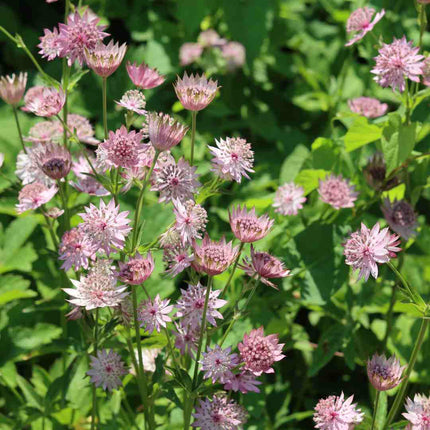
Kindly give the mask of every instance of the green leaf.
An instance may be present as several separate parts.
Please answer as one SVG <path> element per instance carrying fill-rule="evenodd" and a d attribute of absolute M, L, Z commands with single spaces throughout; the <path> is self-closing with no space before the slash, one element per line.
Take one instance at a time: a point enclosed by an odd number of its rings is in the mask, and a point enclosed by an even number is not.
<path fill-rule="evenodd" d="M 34 327 L 16 326 L 9 329 L 10 336 L 14 344 L 19 348 L 31 350 L 50 343 L 51 341 L 60 337 L 62 332 L 61 328 L 55 325 L 46 323 L 37 323 Z"/>
<path fill-rule="evenodd" d="M 367 144 L 375 141 L 380 139 L 382 135 L 382 129 L 378 126 L 368 123 L 368 120 L 364 117 L 358 117 L 354 122 L 344 137 L 345 146 L 347 151 L 350 152 L 355 150 Z"/>
<path fill-rule="evenodd" d="M 301 185 L 304 189 L 304 194 L 306 195 L 308 194 L 319 186 L 319 180 L 325 178 L 330 172 L 325 170 L 319 169 L 305 169 L 300 172 L 297 176 L 295 180 L 296 184 Z"/>
<path fill-rule="evenodd" d="M 69 80 L 68 86 L 68 90 L 69 92 L 74 89 L 74 88 L 83 76 L 87 74 L 89 71 L 89 69 L 84 69 L 79 71 L 78 71 L 71 76 Z"/>
<path fill-rule="evenodd" d="M 27 402 L 27 406 L 31 406 L 41 411 L 43 410 L 43 401 L 42 396 L 36 393 L 32 385 L 25 379 L 21 375 L 17 375 L 17 383 L 23 394 Z"/>
<path fill-rule="evenodd" d="M 279 180 L 281 184 L 288 182 L 294 181 L 296 177 L 309 155 L 309 151 L 307 147 L 299 143 L 294 149 L 291 154 L 287 157 L 282 165 Z"/>
<path fill-rule="evenodd" d="M 32 290 L 28 290 L 30 285 L 30 281 L 25 279 L 20 276 L 16 275 L 7 275 L 0 278 L 0 305 L 3 305 L 11 301 L 20 299 L 21 298 L 28 298 L 32 297 L 37 296 L 36 292 Z"/>

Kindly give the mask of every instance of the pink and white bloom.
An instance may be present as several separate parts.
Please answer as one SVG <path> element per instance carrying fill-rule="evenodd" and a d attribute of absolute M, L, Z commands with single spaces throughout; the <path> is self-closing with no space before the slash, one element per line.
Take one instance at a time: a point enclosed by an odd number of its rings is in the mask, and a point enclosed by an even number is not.
<path fill-rule="evenodd" d="M 99 140 L 95 138 L 95 132 L 93 127 L 88 119 L 81 115 L 75 114 L 69 114 L 67 118 L 67 122 L 68 126 L 76 135 L 80 142 L 85 143 L 91 145 L 99 145 Z M 71 133 L 68 133 L 69 138 Z"/>
<path fill-rule="evenodd" d="M 47 203 L 54 197 L 58 190 L 58 188 L 54 185 L 49 188 L 42 183 L 34 182 L 35 183 L 28 184 L 23 187 L 19 193 L 18 198 L 19 203 L 16 206 L 16 210 L 18 214 L 20 214 L 26 211 L 39 208 L 42 205 Z"/>
<path fill-rule="evenodd" d="M 426 86 L 430 86 L 430 57 L 426 57 L 423 62 L 422 65 L 422 83 Z"/>
<path fill-rule="evenodd" d="M 401 249 L 397 246 L 400 242 L 398 236 L 390 232 L 388 228 L 380 229 L 379 223 L 375 224 L 372 229 L 367 228 L 362 222 L 361 229 L 351 234 L 347 241 L 343 244 L 344 248 L 345 263 L 350 266 L 355 270 L 359 270 L 358 279 L 364 278 L 366 282 L 371 274 L 376 279 L 378 275 L 378 264 L 383 264 L 389 262 L 391 258 L 394 258 Z"/>
<path fill-rule="evenodd" d="M 179 56 L 180 60 L 180 65 L 185 66 L 191 64 L 200 58 L 203 52 L 203 47 L 198 43 L 184 43 L 180 48 Z"/>
<path fill-rule="evenodd" d="M 297 185 L 292 182 L 286 183 L 279 187 L 276 192 L 273 205 L 275 211 L 283 215 L 297 215 L 298 211 L 303 208 L 303 205 L 306 201 L 306 197 L 304 197 L 304 191 L 303 187 Z"/>
<path fill-rule="evenodd" d="M 45 117 L 51 117 L 58 114 L 62 109 L 66 100 L 64 92 L 61 88 L 58 90 L 52 87 L 34 87 L 28 91 L 24 99 L 25 103 L 23 110 L 30 112 L 38 116 Z"/>
<path fill-rule="evenodd" d="M 180 143 L 188 130 L 188 127 L 175 120 L 167 114 L 153 112 L 148 115 L 148 131 L 150 142 L 156 150 L 160 152 L 169 150 Z"/>
<path fill-rule="evenodd" d="M 160 85 L 165 81 L 165 77 L 158 72 L 154 67 L 154 69 L 150 68 L 147 64 L 143 63 L 139 65 L 136 63 L 131 64 L 130 62 L 127 62 L 126 68 L 129 76 L 133 83 L 133 84 L 142 89 L 151 89 L 156 87 Z"/>
<path fill-rule="evenodd" d="M 52 219 L 56 219 L 63 215 L 64 211 L 65 210 L 61 210 L 57 207 L 53 207 L 53 208 L 48 209 L 45 213 L 46 216 Z"/>
<path fill-rule="evenodd" d="M 248 212 L 245 206 L 241 209 L 240 205 L 233 208 L 231 212 L 229 210 L 229 220 L 232 231 L 235 237 L 244 243 L 251 243 L 259 240 L 265 237 L 268 233 L 273 225 L 274 221 L 265 214 L 259 217 L 256 215 L 255 206 Z"/>
<path fill-rule="evenodd" d="M 409 423 L 405 430 L 430 430 L 430 397 L 420 394 L 416 394 L 413 400 L 407 397 L 406 404 L 406 408 L 407 412 L 402 414 L 408 421 Z"/>
<path fill-rule="evenodd" d="M 331 174 L 324 179 L 319 181 L 319 185 L 318 192 L 321 200 L 331 206 L 335 209 L 338 210 L 342 208 L 349 208 L 354 206 L 354 203 L 359 193 L 355 191 L 354 185 L 350 185 L 349 180 L 343 178 L 341 175 L 337 176 Z"/>
<path fill-rule="evenodd" d="M 244 371 L 231 375 L 227 380 L 224 385 L 224 389 L 227 390 L 236 392 L 240 391 L 241 393 L 245 394 L 249 392 L 254 392 L 259 393 L 260 391 L 258 387 L 262 382 L 257 380 L 255 375 L 248 371 Z"/>
<path fill-rule="evenodd" d="M 246 50 L 244 46 L 238 42 L 232 41 L 225 44 L 221 47 L 221 53 L 223 57 L 227 63 L 227 69 L 231 71 L 240 68 L 245 64 L 246 58 Z"/>
<path fill-rule="evenodd" d="M 22 98 L 24 94 L 27 81 L 27 73 L 22 72 L 17 75 L 14 74 L 0 77 L 0 96 L 4 102 L 13 106 L 18 105 Z"/>
<path fill-rule="evenodd" d="M 54 143 L 48 143 L 40 146 L 38 151 L 34 153 L 36 161 L 43 173 L 53 180 L 59 180 L 66 177 L 70 171 L 72 163 L 70 152 L 63 146 L 58 145 Z"/>
<path fill-rule="evenodd" d="M 171 277 L 175 277 L 186 269 L 191 266 L 191 265 L 194 260 L 194 254 L 189 252 L 188 249 L 180 245 L 176 246 L 168 246 L 164 248 L 163 253 L 163 261 L 167 263 L 167 268 L 166 273 L 168 273 Z"/>
<path fill-rule="evenodd" d="M 207 352 L 202 352 L 202 358 L 200 362 L 202 366 L 201 369 L 204 373 L 204 379 L 211 379 L 213 384 L 219 381 L 223 383 L 232 378 L 232 370 L 238 366 L 239 362 L 238 355 L 234 353 L 231 353 L 231 346 L 223 350 L 218 344 L 212 350 L 209 346 Z"/>
<path fill-rule="evenodd" d="M 198 342 L 200 334 L 199 327 L 185 326 L 182 324 L 175 323 L 175 329 L 172 333 L 175 337 L 175 347 L 180 350 L 181 355 L 187 354 L 194 357 L 194 352 L 196 352 L 198 347 Z"/>
<path fill-rule="evenodd" d="M 61 268 L 66 271 L 67 271 L 73 267 L 76 271 L 81 268 L 88 269 L 90 259 L 91 260 L 95 260 L 96 256 L 96 250 L 80 230 L 75 227 L 63 234 L 59 247 L 59 260 L 63 261 Z"/>
<path fill-rule="evenodd" d="M 386 391 L 394 388 L 398 386 L 402 380 L 402 374 L 406 366 L 401 366 L 399 360 L 394 356 L 387 359 L 385 355 L 381 355 L 375 354 L 367 363 L 367 372 L 369 380 L 375 389 L 379 391 Z"/>
<path fill-rule="evenodd" d="M 40 50 L 39 53 L 42 57 L 47 59 L 48 61 L 52 61 L 60 55 L 61 45 L 59 38 L 59 33 L 57 28 L 53 28 L 52 31 L 48 29 L 44 29 L 44 35 L 39 38 L 40 42 L 37 46 Z"/>
<path fill-rule="evenodd" d="M 121 63 L 125 55 L 127 47 L 125 43 L 120 46 L 119 43 L 114 43 L 112 39 L 106 46 L 102 41 L 98 41 L 94 48 L 90 50 L 85 49 L 85 59 L 88 66 L 90 68 L 99 76 L 106 78 L 115 72 Z"/>
<path fill-rule="evenodd" d="M 46 144 L 49 143 L 59 143 L 63 136 L 63 127 L 59 121 L 44 120 L 46 121 L 41 121 L 32 126 L 28 132 L 28 136 L 24 137 L 24 140 L 29 142 Z"/>
<path fill-rule="evenodd" d="M 168 315 L 174 308 L 171 304 L 169 306 L 170 300 L 161 300 L 161 299 L 158 293 L 154 300 L 148 300 L 144 302 L 139 306 L 138 313 L 138 319 L 141 323 L 140 326 L 145 328 L 148 333 L 152 333 L 155 329 L 157 332 L 161 332 L 161 328 L 165 328 L 167 323 L 173 321 Z"/>
<path fill-rule="evenodd" d="M 374 16 L 375 12 L 374 8 L 364 7 L 365 8 L 360 8 L 352 12 L 347 22 L 346 29 L 347 33 L 353 33 L 353 38 L 344 45 L 346 46 L 350 46 L 363 38 L 368 32 L 372 31 L 374 27 L 382 18 L 385 14 L 385 10 L 383 9 Z"/>
<path fill-rule="evenodd" d="M 137 252 L 135 256 L 131 258 L 126 262 L 119 262 L 119 271 L 118 276 L 122 282 L 132 285 L 140 285 L 149 278 L 152 273 L 154 269 L 154 261 L 152 256 L 149 251 L 146 258 Z"/>
<path fill-rule="evenodd" d="M 24 185 L 29 184 L 35 182 L 41 183 L 48 187 L 55 183 L 52 179 L 45 175 L 45 174 L 41 169 L 37 161 L 37 153 L 42 149 L 43 145 L 33 145 L 33 147 L 28 147 L 26 153 L 22 151 L 17 155 L 16 169 L 15 173 Z"/>
<path fill-rule="evenodd" d="M 213 29 L 208 29 L 201 32 L 198 37 L 198 44 L 205 48 L 212 47 L 218 47 L 223 46 L 226 42 L 225 38 L 221 38 L 219 34 Z"/>
<path fill-rule="evenodd" d="M 197 204 L 192 200 L 187 200 L 184 205 L 180 200 L 173 200 L 174 208 L 174 212 L 176 220 L 175 227 L 179 233 L 184 246 L 190 245 L 193 239 L 201 239 L 201 235 L 205 230 L 208 219 L 206 210 L 201 205 Z"/>
<path fill-rule="evenodd" d="M 88 161 L 84 156 L 80 156 L 77 161 L 73 162 L 72 166 L 72 170 L 78 179 L 77 182 L 71 180 L 70 184 L 76 189 L 81 192 L 91 195 L 100 197 L 105 196 L 111 194 L 93 177 L 87 174 L 94 174 Z M 87 156 L 90 160 L 94 167 L 96 160 L 91 156 Z"/>
<path fill-rule="evenodd" d="M 417 226 L 418 226 L 417 217 L 411 204 L 404 200 L 397 201 L 396 198 L 392 203 L 389 199 L 385 199 L 382 207 L 381 208 L 385 218 L 391 229 L 401 237 L 406 240 L 415 235 Z"/>
<path fill-rule="evenodd" d="M 144 95 L 141 91 L 137 90 L 129 90 L 123 95 L 119 102 L 117 100 L 115 103 L 124 108 L 128 110 L 136 113 L 139 115 L 146 115 L 147 113 L 145 109 L 146 104 L 146 100 Z"/>
<path fill-rule="evenodd" d="M 385 115 L 388 109 L 388 105 L 381 102 L 377 99 L 369 97 L 359 97 L 348 101 L 349 108 L 353 112 L 368 118 L 377 118 L 381 116 Z"/>

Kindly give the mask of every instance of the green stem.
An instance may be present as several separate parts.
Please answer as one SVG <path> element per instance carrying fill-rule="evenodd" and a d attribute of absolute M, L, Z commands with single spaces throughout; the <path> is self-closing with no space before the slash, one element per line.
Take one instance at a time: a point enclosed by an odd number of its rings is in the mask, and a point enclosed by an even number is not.
<path fill-rule="evenodd" d="M 95 423 L 97 411 L 97 402 L 96 387 L 94 383 L 92 386 L 92 405 L 91 426 L 91 430 L 95 430 Z M 96 358 L 97 355 L 98 343 L 98 330 L 99 312 L 99 308 L 96 308 L 95 315 L 95 328 L 94 343 L 93 354 Z"/>
<path fill-rule="evenodd" d="M 12 106 L 15 119 L 18 132 L 22 148 L 23 148 L 24 153 L 28 153 L 27 152 L 23 138 L 23 137 L 20 125 L 16 106 Z"/>
<path fill-rule="evenodd" d="M 233 276 L 237 268 L 245 243 L 243 242 L 241 242 L 239 248 L 238 253 L 236 258 L 231 272 L 226 284 L 223 289 L 221 295 L 221 296 L 225 295 L 226 292 L 231 283 Z"/>
<path fill-rule="evenodd" d="M 371 430 L 374 430 L 375 428 L 377 413 L 379 403 L 380 395 L 380 391 L 377 390 L 375 400 L 373 413 Z"/>
<path fill-rule="evenodd" d="M 104 135 L 105 139 L 108 139 L 108 135 L 107 116 L 107 78 L 103 77 L 102 89 L 103 107 L 103 117 Z"/>
<path fill-rule="evenodd" d="M 44 214 L 43 213 L 47 227 L 50 234 L 50 236 L 54 245 L 55 250 L 57 253 L 59 243 L 55 233 L 53 229 L 53 227 L 49 217 Z"/>
<path fill-rule="evenodd" d="M 395 282 L 392 287 L 392 291 L 390 303 L 389 308 L 386 315 L 386 330 L 383 341 L 383 349 L 385 350 L 392 330 L 393 314 L 394 307 L 396 300 L 396 295 L 397 285 Z"/>
<path fill-rule="evenodd" d="M 58 179 L 57 184 L 59 191 L 60 197 L 64 211 L 64 221 L 65 229 L 68 230 L 70 229 L 70 216 L 68 206 L 68 198 L 67 191 L 66 186 L 67 188 L 67 182 L 62 182 Z"/>
<path fill-rule="evenodd" d="M 196 125 L 196 121 L 197 111 L 192 111 L 192 122 L 191 141 L 191 149 L 190 164 L 192 167 L 194 160 L 194 151 L 195 139 Z"/>
<path fill-rule="evenodd" d="M 63 108 L 63 123 L 67 125 L 68 121 L 67 119 L 68 117 L 68 84 L 70 69 L 68 66 L 66 57 L 63 60 L 63 80 L 62 78 L 63 89 L 65 96 L 65 102 Z M 67 131 L 66 127 L 63 127 L 63 144 L 66 149 L 68 148 L 68 140 Z M 67 0 L 66 3 L 68 3 Z"/>
<path fill-rule="evenodd" d="M 176 369 L 179 373 L 180 368 L 175 352 L 171 339 L 170 334 L 166 326 L 164 329 L 165 331 L 169 349 L 172 356 L 173 362 Z"/>
<path fill-rule="evenodd" d="M 405 121 L 406 125 L 410 125 L 411 113 L 411 107 L 409 89 L 408 81 L 409 80 L 405 79 L 405 97 L 406 113 L 406 117 Z"/>

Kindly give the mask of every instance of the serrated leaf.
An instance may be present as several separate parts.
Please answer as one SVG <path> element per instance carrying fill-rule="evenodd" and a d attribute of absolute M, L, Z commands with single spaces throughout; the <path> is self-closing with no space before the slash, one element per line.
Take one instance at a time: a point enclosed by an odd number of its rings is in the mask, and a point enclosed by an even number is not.
<path fill-rule="evenodd" d="M 20 299 L 21 298 L 28 298 L 32 297 L 37 296 L 36 292 L 32 290 L 28 290 L 30 285 L 30 281 L 21 277 L 17 275 L 8 275 L 0 277 L 0 305 L 3 305 L 11 301 Z"/>
<path fill-rule="evenodd" d="M 41 346 L 50 343 L 51 341 L 60 337 L 62 332 L 61 328 L 55 325 L 46 323 L 38 323 L 33 327 L 18 326 L 9 328 L 9 333 L 14 345 L 20 348 L 29 350 L 36 349 Z"/>
<path fill-rule="evenodd" d="M 295 183 L 302 186 L 304 189 L 304 194 L 306 195 L 308 194 L 319 186 L 319 180 L 325 178 L 330 172 L 325 170 L 319 169 L 305 169 L 300 172 L 295 179 Z"/>
<path fill-rule="evenodd" d="M 20 375 L 17 375 L 17 383 L 23 394 L 27 402 L 27 405 L 35 408 L 41 411 L 43 410 L 43 397 L 36 393 L 36 392 L 31 384 L 24 378 Z"/>
<path fill-rule="evenodd" d="M 373 124 L 369 124 L 367 119 L 364 117 L 358 117 L 354 122 L 344 137 L 345 147 L 348 152 L 353 151 L 367 144 L 375 141 L 380 139 L 382 135 L 382 128 Z"/>

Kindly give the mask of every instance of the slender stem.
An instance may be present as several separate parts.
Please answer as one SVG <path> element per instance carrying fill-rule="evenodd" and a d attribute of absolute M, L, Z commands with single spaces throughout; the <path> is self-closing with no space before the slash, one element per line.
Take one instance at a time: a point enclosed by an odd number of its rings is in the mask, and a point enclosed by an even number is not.
<path fill-rule="evenodd" d="M 173 362 L 176 369 L 179 373 L 180 367 L 178 361 L 177 363 L 177 358 L 175 352 L 171 339 L 170 334 L 166 326 L 164 329 L 165 331 L 169 349 L 172 356 Z"/>
<path fill-rule="evenodd" d="M 67 188 L 67 184 L 66 182 L 62 182 L 58 179 L 57 184 L 64 211 L 64 219 L 65 229 L 68 230 L 70 229 L 70 216 L 68 206 L 68 200 L 67 191 L 66 186 Z"/>
<path fill-rule="evenodd" d="M 226 284 L 223 289 L 221 295 L 222 297 L 226 292 L 227 290 L 230 285 L 234 274 L 238 265 L 245 243 L 243 242 L 241 242 L 239 248 L 238 253 L 236 258 L 231 272 Z"/>
<path fill-rule="evenodd" d="M 91 430 L 95 430 L 95 422 L 97 411 L 97 402 L 96 387 L 94 383 L 92 386 L 92 407 L 91 426 Z M 99 308 L 96 308 L 95 315 L 95 326 L 94 345 L 93 352 L 94 356 L 97 356 L 98 342 L 98 328 L 99 312 Z"/>
<path fill-rule="evenodd" d="M 371 430 L 374 430 L 375 428 L 377 414 L 378 406 L 379 406 L 380 392 L 378 389 L 376 392 L 374 407 L 373 413 Z"/>
<path fill-rule="evenodd" d="M 103 117 L 104 135 L 105 139 L 108 139 L 108 135 L 107 116 L 107 78 L 103 77 L 102 89 L 103 107 Z"/>
<path fill-rule="evenodd" d="M 430 319 L 423 318 L 421 324 L 420 330 L 417 338 L 404 376 L 403 381 L 398 391 L 385 423 L 384 430 L 387 430 L 389 426 L 392 422 L 396 416 L 399 408 L 403 402 L 407 387 L 408 387 L 409 379 L 414 367 L 420 350 L 424 340 L 427 329 L 430 323 Z"/>
<path fill-rule="evenodd" d="M 43 213 L 47 227 L 50 234 L 50 236 L 54 245 L 55 251 L 57 251 L 59 243 L 56 235 L 53 229 L 53 227 L 49 217 Z"/>
<path fill-rule="evenodd" d="M 23 138 L 23 137 L 20 125 L 16 106 L 12 106 L 15 119 L 19 136 L 22 148 L 23 148 L 25 154 L 27 152 Z"/>
<path fill-rule="evenodd" d="M 190 164 L 192 167 L 194 160 L 194 151 L 195 139 L 196 125 L 196 121 L 197 111 L 192 111 L 192 122 L 191 141 L 191 149 Z"/>
<path fill-rule="evenodd" d="M 393 315 L 394 306 L 396 301 L 396 295 L 397 285 L 395 282 L 392 287 L 392 291 L 390 303 L 386 316 L 386 330 L 383 341 L 383 349 L 385 350 L 392 329 Z"/>
<path fill-rule="evenodd" d="M 409 80 L 405 79 L 405 92 L 406 104 L 406 117 L 405 121 L 406 125 L 409 125 L 410 124 L 411 112 L 411 107 L 409 89 L 408 81 Z"/>
<path fill-rule="evenodd" d="M 68 84 L 70 69 L 68 66 L 66 57 L 63 60 L 63 77 L 62 81 L 63 89 L 65 96 L 65 102 L 63 108 L 63 123 L 68 125 Z M 67 131 L 66 127 L 63 127 L 63 144 L 65 148 L 68 148 L 68 140 Z M 68 4 L 67 0 L 65 4 Z"/>

